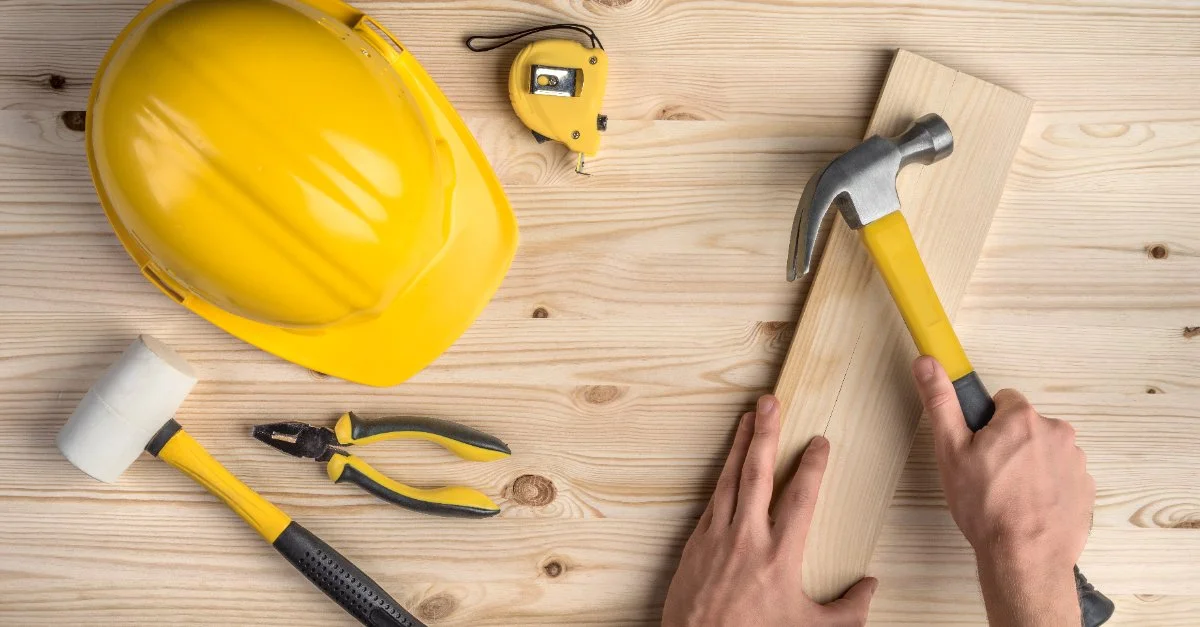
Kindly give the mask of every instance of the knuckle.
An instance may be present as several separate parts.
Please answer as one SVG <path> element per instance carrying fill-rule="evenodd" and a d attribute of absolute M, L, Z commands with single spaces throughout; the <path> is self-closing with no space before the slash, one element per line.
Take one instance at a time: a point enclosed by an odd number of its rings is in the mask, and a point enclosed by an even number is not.
<path fill-rule="evenodd" d="M 1051 433 L 1056 437 L 1061 446 L 1066 447 L 1073 447 L 1076 435 L 1075 428 L 1065 421 L 1056 419 L 1046 419 L 1049 425 Z"/>
<path fill-rule="evenodd" d="M 772 425 L 760 424 L 754 427 L 753 434 L 755 438 L 760 438 L 770 436 L 774 434 L 775 430 Z"/>
<path fill-rule="evenodd" d="M 1017 407 L 1029 404 L 1022 393 L 1012 388 L 1005 388 L 998 391 L 994 396 L 994 400 L 998 406 L 1002 406 L 1007 409 L 1008 408 Z"/>
<path fill-rule="evenodd" d="M 797 510 L 806 511 L 812 508 L 814 499 L 810 490 L 805 486 L 797 486 L 789 488 L 785 493 L 784 498 L 789 507 Z"/>
<path fill-rule="evenodd" d="M 957 395 L 951 390 L 940 390 L 930 395 L 928 399 L 928 405 L 930 409 L 937 409 L 946 406 L 953 406 L 952 404 L 957 402 Z"/>
<path fill-rule="evenodd" d="M 743 485 L 754 485 L 762 482 L 767 479 L 769 474 L 767 468 L 760 464 L 754 463 L 750 463 L 742 470 L 741 481 Z"/>
<path fill-rule="evenodd" d="M 756 437 L 773 435 L 779 429 L 778 421 L 765 416 L 761 416 L 754 421 L 753 432 Z"/>
<path fill-rule="evenodd" d="M 777 545 L 771 548 L 770 552 L 765 561 L 768 571 L 773 572 L 780 573 L 789 571 L 795 568 L 795 557 L 778 545 Z"/>
<path fill-rule="evenodd" d="M 743 555 L 754 553 L 760 544 L 762 535 L 756 525 L 743 521 L 734 524 L 732 531 L 730 547 L 732 552 L 739 555 Z"/>

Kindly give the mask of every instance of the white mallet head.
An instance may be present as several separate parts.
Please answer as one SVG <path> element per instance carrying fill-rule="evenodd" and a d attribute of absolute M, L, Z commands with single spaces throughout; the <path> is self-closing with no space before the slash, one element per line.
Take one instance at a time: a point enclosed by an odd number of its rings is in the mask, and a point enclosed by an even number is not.
<path fill-rule="evenodd" d="M 113 483 L 137 459 L 146 445 L 166 422 L 171 419 L 197 381 L 195 374 L 185 360 L 155 338 L 143 335 L 138 337 L 108 369 L 86 394 L 58 435 L 56 442 L 59 449 L 72 464 L 98 480 Z"/>

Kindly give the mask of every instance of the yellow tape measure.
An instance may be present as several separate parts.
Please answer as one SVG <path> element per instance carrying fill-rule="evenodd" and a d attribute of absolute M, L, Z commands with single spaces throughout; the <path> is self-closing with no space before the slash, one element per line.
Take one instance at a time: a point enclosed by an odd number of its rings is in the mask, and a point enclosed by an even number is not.
<path fill-rule="evenodd" d="M 607 56 L 599 40 L 590 28 L 577 24 L 555 24 L 497 36 L 476 36 L 466 39 L 466 46 L 472 51 L 483 52 L 499 48 L 535 33 L 553 30 L 573 30 L 588 35 L 591 46 L 564 39 L 546 39 L 527 44 L 516 56 L 510 70 L 508 88 L 511 103 L 516 114 L 540 143 L 551 139 L 580 154 L 575 171 L 583 175 L 583 156 L 594 156 L 599 149 L 600 135 L 607 127 L 607 117 L 600 112 L 606 85 L 608 66 Z M 481 40 L 503 40 L 498 43 L 481 46 L 472 43 Z"/>

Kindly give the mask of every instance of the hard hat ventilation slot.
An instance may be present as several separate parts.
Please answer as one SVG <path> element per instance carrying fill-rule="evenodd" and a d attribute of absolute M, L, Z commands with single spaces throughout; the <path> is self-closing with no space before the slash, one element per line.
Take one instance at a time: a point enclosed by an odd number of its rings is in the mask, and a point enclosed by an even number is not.
<path fill-rule="evenodd" d="M 147 265 L 142 268 L 144 276 L 170 297 L 179 303 L 184 303 L 185 297 L 172 287 L 164 280 L 160 277 L 152 266 Z"/>
<path fill-rule="evenodd" d="M 404 51 L 404 47 L 387 31 L 373 19 L 364 15 L 356 29 L 360 32 L 366 41 L 384 55 L 390 63 L 396 63 Z"/>

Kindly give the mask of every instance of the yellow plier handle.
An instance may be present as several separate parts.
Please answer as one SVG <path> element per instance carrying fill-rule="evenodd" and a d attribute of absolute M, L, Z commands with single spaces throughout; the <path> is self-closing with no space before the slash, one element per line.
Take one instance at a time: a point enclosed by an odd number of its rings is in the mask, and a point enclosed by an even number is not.
<path fill-rule="evenodd" d="M 509 457 L 512 452 L 503 441 L 486 433 L 458 423 L 429 417 L 393 416 L 367 421 L 360 418 L 353 412 L 347 412 L 340 417 L 333 429 L 340 445 L 364 445 L 380 441 L 395 439 L 421 439 L 436 443 L 464 460 L 482 462 L 493 461 Z"/>
<path fill-rule="evenodd" d="M 362 445 L 390 439 L 422 439 L 436 443 L 463 459 L 471 461 L 493 461 L 511 456 L 511 452 L 505 443 L 493 436 L 460 424 L 434 418 L 401 416 L 365 421 L 349 411 L 339 418 L 333 430 L 339 444 L 346 445 Z M 463 486 L 450 486 L 433 489 L 416 488 L 387 477 L 354 454 L 338 452 L 331 456 L 327 464 L 327 473 L 332 481 L 353 483 L 382 499 L 419 512 L 452 517 L 480 518 L 494 516 L 500 512 L 499 506 L 479 490 Z"/>

